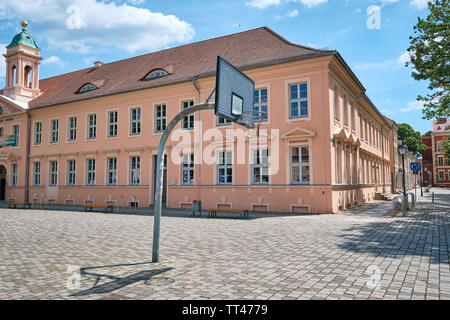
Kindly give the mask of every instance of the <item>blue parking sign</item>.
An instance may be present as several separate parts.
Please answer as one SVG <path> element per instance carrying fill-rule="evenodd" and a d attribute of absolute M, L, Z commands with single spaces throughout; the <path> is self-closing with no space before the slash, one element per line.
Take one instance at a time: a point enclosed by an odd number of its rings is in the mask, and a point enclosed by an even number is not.
<path fill-rule="evenodd" d="M 420 163 L 410 163 L 410 169 L 413 171 L 421 171 L 422 167 L 422 164 Z"/>

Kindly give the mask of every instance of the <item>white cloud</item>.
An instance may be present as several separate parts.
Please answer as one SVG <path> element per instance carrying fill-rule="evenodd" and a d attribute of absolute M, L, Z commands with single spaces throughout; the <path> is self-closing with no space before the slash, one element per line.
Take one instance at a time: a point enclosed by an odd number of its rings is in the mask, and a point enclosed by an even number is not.
<path fill-rule="evenodd" d="M 247 6 L 255 7 L 261 9 L 265 9 L 270 6 L 274 5 L 277 6 L 280 4 L 280 0 L 253 0 L 251 1 L 246 3 Z"/>
<path fill-rule="evenodd" d="M 389 59 L 384 61 L 378 62 L 365 62 L 354 64 L 353 70 L 362 72 L 376 70 L 385 72 L 402 70 L 400 69 L 405 68 L 405 63 L 410 60 L 410 56 L 408 52 L 402 54 L 396 59 Z"/>
<path fill-rule="evenodd" d="M 427 5 L 429 1 L 427 0 L 411 0 L 410 3 L 413 6 L 420 10 L 421 10 L 427 7 Z"/>
<path fill-rule="evenodd" d="M 0 78 L 5 77 L 6 75 L 6 65 L 5 60 L 2 55 L 6 53 L 6 44 L 0 44 L 0 55 L 1 53 L 0 60 Z"/>
<path fill-rule="evenodd" d="M 421 110 L 424 108 L 424 101 L 411 101 L 413 102 L 409 102 L 406 108 L 403 108 L 399 110 L 402 112 L 408 112 L 412 111 Z"/>
<path fill-rule="evenodd" d="M 96 0 L 49 0 L 45 1 L 27 0 L 19 1 L 0 1 L 0 19 L 11 20 L 17 20 L 26 17 L 30 20 L 29 32 L 39 40 L 44 39 L 51 45 L 69 50 L 77 50 L 81 52 L 86 52 L 97 49 L 102 50 L 108 47 L 113 46 L 132 52 L 139 50 L 154 50 L 164 48 L 175 42 L 185 42 L 191 40 L 194 35 L 194 29 L 190 24 L 173 15 L 165 15 L 159 12 L 153 12 L 144 8 L 139 8 L 126 4 L 117 4 L 113 2 L 100 2 Z"/>
<path fill-rule="evenodd" d="M 252 1 L 246 3 L 247 6 L 255 7 L 261 9 L 265 9 L 270 6 L 278 6 L 281 4 L 282 0 L 252 0 Z M 327 1 L 329 0 L 283 0 L 285 2 L 299 2 L 306 6 L 310 8 L 314 6 L 320 5 L 320 4 L 329 2 Z"/>
<path fill-rule="evenodd" d="M 63 67 L 65 64 L 60 58 L 55 56 L 52 56 L 48 58 L 44 58 L 44 61 L 43 59 L 42 64 L 55 64 L 59 66 L 59 67 Z"/>
<path fill-rule="evenodd" d="M 281 20 L 287 18 L 293 18 L 298 16 L 299 12 L 299 11 L 295 9 L 295 10 L 290 11 L 284 15 L 280 16 L 279 15 L 275 16 L 275 20 Z"/>

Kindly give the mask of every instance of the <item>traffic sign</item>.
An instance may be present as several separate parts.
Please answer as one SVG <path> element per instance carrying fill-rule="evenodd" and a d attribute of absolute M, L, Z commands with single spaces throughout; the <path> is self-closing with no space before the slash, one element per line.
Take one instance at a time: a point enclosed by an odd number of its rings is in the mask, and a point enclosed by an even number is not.
<path fill-rule="evenodd" d="M 422 167 L 422 164 L 420 163 L 410 163 L 410 169 L 413 171 L 421 171 Z"/>

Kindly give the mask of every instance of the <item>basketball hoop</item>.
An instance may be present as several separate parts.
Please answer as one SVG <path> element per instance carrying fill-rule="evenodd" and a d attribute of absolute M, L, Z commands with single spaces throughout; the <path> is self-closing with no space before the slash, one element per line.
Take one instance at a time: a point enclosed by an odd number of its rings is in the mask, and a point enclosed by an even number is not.
<path fill-rule="evenodd" d="M 257 124 L 257 136 L 259 139 L 260 133 L 260 126 L 261 122 L 260 120 L 267 114 L 266 112 L 258 111 L 249 111 L 245 112 L 240 115 L 236 116 L 236 123 L 240 124 L 246 127 L 254 129 L 254 125 L 256 121 Z"/>

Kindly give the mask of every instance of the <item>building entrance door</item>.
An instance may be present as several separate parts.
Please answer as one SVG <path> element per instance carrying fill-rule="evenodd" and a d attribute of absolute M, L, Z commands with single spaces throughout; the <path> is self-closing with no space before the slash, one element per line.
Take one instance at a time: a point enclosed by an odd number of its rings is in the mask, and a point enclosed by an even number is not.
<path fill-rule="evenodd" d="M 6 169 L 4 166 L 0 166 L 0 201 L 4 201 L 6 197 Z"/>

